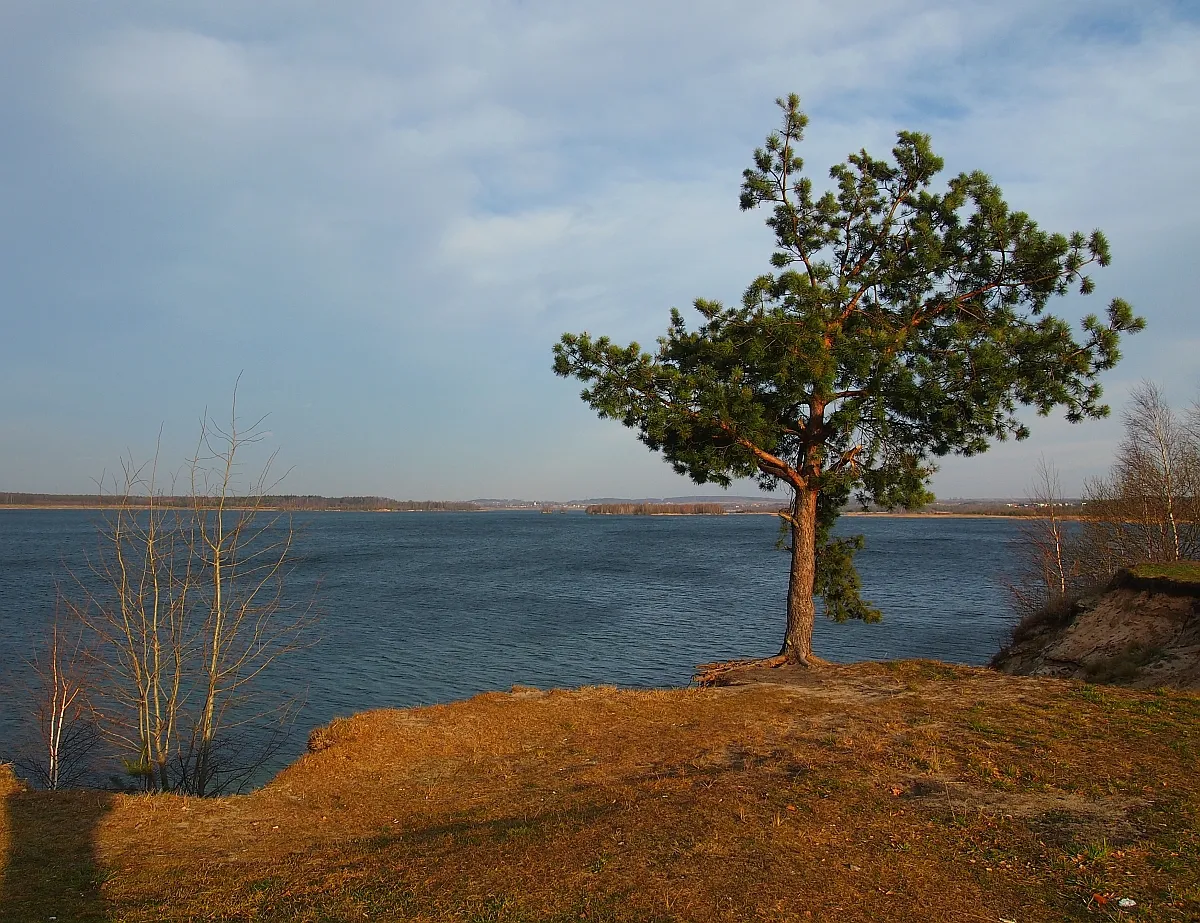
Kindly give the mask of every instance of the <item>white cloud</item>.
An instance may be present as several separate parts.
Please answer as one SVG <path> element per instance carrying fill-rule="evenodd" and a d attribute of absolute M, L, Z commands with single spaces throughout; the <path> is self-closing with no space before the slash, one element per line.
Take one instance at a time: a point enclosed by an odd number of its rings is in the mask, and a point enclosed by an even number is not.
<path fill-rule="evenodd" d="M 570 414 L 544 393 L 569 386 L 548 377 L 548 348 L 562 330 L 585 330 L 648 343 L 665 327 L 667 310 L 701 296 L 733 300 L 765 265 L 771 244 L 760 215 L 738 213 L 739 173 L 776 118 L 770 99 L 796 89 L 813 117 L 803 156 L 816 179 L 853 149 L 887 150 L 898 128 L 930 130 L 951 171 L 986 168 L 1013 202 L 1053 229 L 1105 227 L 1116 256 L 1093 302 L 1121 293 L 1147 313 L 1151 330 L 1130 343 L 1121 376 L 1155 378 L 1190 394 L 1194 362 L 1172 343 L 1198 336 L 1186 266 L 1200 240 L 1197 162 L 1200 35 L 1165 6 L 1105 3 L 1013 4 L 767 3 L 751 14 L 725 3 L 460 2 L 390 5 L 200 4 L 106 4 L 64 21 L 52 6 L 0 35 L 12 77 L 0 79 L 0 106 L 22 160 L 0 183 L 7 208 L 0 231 L 11 265 L 0 293 L 11 304 L 36 304 L 58 336 L 54 352 L 12 357 L 12 383 L 36 366 L 72 385 L 72 359 L 95 347 L 97 317 L 115 343 L 154 335 L 178 343 L 167 373 L 194 407 L 205 404 L 206 362 L 217 347 L 231 368 L 262 361 L 264 343 L 284 342 L 297 367 L 278 362 L 280 400 L 311 400 L 318 386 L 350 407 L 346 426 L 417 413 L 393 404 L 415 389 L 436 402 L 439 438 L 461 454 L 471 439 L 462 395 L 473 387 L 553 428 Z M 1002 449 L 961 469 L 1020 491 L 1026 478 Z M 1041 448 L 1064 447 L 1060 467 L 1083 466 L 1096 448 L 1050 428 Z M 341 348 L 355 359 L 317 385 L 313 370 Z M 386 442 L 378 460 L 354 459 L 353 469 L 387 482 Z M 528 493 L 539 481 L 514 463 L 506 493 Z M 492 347 L 467 361 L 456 340 L 465 335 Z M 619 457 L 632 493 L 647 472 Z M 221 341 L 232 323 L 240 333 L 236 346 Z M 506 378 L 504 362 L 528 364 Z"/>

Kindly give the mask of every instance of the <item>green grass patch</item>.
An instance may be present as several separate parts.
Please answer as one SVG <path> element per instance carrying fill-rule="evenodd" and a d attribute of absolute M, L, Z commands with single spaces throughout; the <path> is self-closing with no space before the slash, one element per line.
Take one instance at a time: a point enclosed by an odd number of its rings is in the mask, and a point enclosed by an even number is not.
<path fill-rule="evenodd" d="M 1167 579 L 1179 582 L 1200 585 L 1200 561 L 1182 561 L 1181 562 L 1154 564 L 1141 564 L 1128 569 L 1135 577 L 1147 579 Z"/>

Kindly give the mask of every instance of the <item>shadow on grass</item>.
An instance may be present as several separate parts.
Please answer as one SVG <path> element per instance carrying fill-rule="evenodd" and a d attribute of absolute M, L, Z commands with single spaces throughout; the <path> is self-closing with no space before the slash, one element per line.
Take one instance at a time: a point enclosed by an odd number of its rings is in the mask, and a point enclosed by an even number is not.
<path fill-rule="evenodd" d="M 104 878 L 96 854 L 95 842 L 98 826 L 111 805 L 113 794 L 95 791 L 68 791 L 62 792 L 10 791 L 3 803 L 6 848 L 0 890 L 0 919 L 7 923 L 21 923 L 52 920 L 97 923 L 111 919 L 101 888 Z"/>

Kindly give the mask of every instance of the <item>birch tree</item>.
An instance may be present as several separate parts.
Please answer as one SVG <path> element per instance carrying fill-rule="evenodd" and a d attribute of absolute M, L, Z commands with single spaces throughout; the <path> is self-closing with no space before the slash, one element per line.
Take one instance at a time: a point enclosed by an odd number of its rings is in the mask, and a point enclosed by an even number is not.
<path fill-rule="evenodd" d="M 88 634 L 88 648 L 93 664 L 95 704 L 103 733 L 124 756 L 126 770 L 147 791 L 173 789 L 172 771 L 179 753 L 192 650 L 192 617 L 193 561 L 183 543 L 178 512 L 164 508 L 158 479 L 158 451 L 148 463 L 138 464 L 128 457 L 122 461 L 120 475 L 101 483 L 101 489 L 113 503 L 100 514 L 95 552 L 89 556 L 89 574 L 75 576 L 84 601 L 72 608 Z"/>
<path fill-rule="evenodd" d="M 91 761 L 99 736 L 89 696 L 91 687 L 78 621 L 64 615 L 61 600 L 56 609 L 44 650 L 29 662 L 33 676 L 32 692 L 34 721 L 37 729 L 36 746 L 17 760 L 15 765 L 44 788 L 51 790 L 68 787 L 84 780 L 92 768 Z"/>
<path fill-rule="evenodd" d="M 205 415 L 197 449 L 189 467 L 192 505 L 185 538 L 190 557 L 204 577 L 197 587 L 203 614 L 198 640 L 199 689 L 201 700 L 192 735 L 193 775 L 191 787 L 199 795 L 211 794 L 222 769 L 217 748 L 222 730 L 262 715 L 255 705 L 259 698 L 254 685 L 277 658 L 296 649 L 313 621 L 310 603 L 292 603 L 285 595 L 286 578 L 292 567 L 291 552 L 295 534 L 289 514 L 264 509 L 264 499 L 279 482 L 273 478 L 274 452 L 248 484 L 238 485 L 241 453 L 262 440 L 261 420 L 244 429 L 238 423 L 236 395 L 228 424 L 224 428 Z"/>

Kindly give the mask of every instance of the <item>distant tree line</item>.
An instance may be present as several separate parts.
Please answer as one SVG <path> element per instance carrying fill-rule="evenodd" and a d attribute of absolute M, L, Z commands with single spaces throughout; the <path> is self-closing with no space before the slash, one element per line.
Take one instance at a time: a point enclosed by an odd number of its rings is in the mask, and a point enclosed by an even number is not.
<path fill-rule="evenodd" d="M 665 504 L 643 503 L 590 504 L 585 511 L 590 515 L 724 515 L 727 511 L 723 505 L 716 503 Z"/>
<path fill-rule="evenodd" d="M 476 511 L 483 508 L 473 502 L 399 500 L 376 496 L 327 497 L 318 495 L 267 495 L 255 498 L 255 508 L 289 511 L 317 511 L 328 510 L 351 511 Z M 109 508 L 148 507 L 175 509 L 186 509 L 193 505 L 194 499 L 189 496 L 122 496 L 110 494 L 50 494 L 9 492 L 0 494 L 0 505 L 18 507 L 57 508 Z"/>
<path fill-rule="evenodd" d="M 923 507 L 921 512 L 948 515 L 988 516 L 1022 518 L 1038 518 L 1045 514 L 1045 504 L 1034 500 L 1016 501 L 970 500 L 966 501 L 936 502 Z M 1085 505 L 1078 499 L 1059 499 L 1055 505 L 1057 514 L 1067 519 L 1079 519 L 1085 511 Z M 862 508 L 852 504 L 847 504 L 846 511 L 856 511 Z M 880 512 L 885 511 L 876 507 L 868 507 L 869 511 Z"/>
<path fill-rule="evenodd" d="M 473 502 L 453 501 L 415 501 L 411 500 L 401 501 L 387 500 L 385 504 L 375 509 L 390 509 L 396 511 L 445 512 L 480 511 L 483 507 Z"/>

